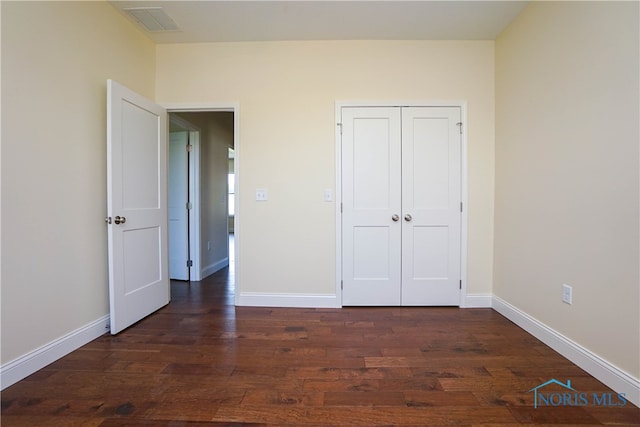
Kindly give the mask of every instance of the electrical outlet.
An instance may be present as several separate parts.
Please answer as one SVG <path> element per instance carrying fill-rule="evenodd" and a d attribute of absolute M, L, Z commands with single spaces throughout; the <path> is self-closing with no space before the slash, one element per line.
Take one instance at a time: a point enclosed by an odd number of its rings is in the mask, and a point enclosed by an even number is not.
<path fill-rule="evenodd" d="M 572 304 L 572 287 L 566 284 L 562 284 L 562 300 L 563 302 L 568 304 Z"/>

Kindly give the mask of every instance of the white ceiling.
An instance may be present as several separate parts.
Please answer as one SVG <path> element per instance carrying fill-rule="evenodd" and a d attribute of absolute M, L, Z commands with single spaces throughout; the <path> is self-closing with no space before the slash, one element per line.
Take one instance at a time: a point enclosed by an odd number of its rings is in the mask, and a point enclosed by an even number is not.
<path fill-rule="evenodd" d="M 437 1 L 420 1 L 388 0 L 384 1 L 348 0 L 280 1 L 258 0 L 195 1 L 146 0 L 142 1 L 110 1 L 119 10 L 134 7 L 161 7 L 175 22 L 181 30 L 169 32 L 145 32 L 155 43 L 177 43 L 298 40 L 493 40 L 523 10 L 528 2 L 511 0 L 499 1 L 463 1 L 459 0 Z"/>

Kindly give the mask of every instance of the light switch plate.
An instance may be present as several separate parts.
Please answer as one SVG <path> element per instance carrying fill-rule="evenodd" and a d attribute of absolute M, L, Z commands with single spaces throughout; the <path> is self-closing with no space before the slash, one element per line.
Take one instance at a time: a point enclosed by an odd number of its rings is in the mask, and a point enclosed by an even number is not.
<path fill-rule="evenodd" d="M 268 199 L 268 193 L 267 189 L 256 189 L 256 201 L 267 201 Z"/>
<path fill-rule="evenodd" d="M 572 304 L 572 287 L 566 284 L 562 284 L 562 301 L 567 304 Z"/>
<path fill-rule="evenodd" d="M 331 189 L 325 189 L 324 192 L 324 200 L 325 202 L 329 202 L 333 201 L 333 194 Z"/>

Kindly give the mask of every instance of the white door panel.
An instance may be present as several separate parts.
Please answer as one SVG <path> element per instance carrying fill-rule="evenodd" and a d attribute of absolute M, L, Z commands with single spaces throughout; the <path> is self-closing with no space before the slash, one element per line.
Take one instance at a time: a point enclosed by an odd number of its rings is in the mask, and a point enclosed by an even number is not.
<path fill-rule="evenodd" d="M 343 109 L 343 166 L 350 172 L 343 175 L 343 251 L 345 255 L 343 265 L 343 305 L 400 305 L 400 254 L 396 249 L 400 243 L 400 224 L 392 220 L 393 215 L 400 215 L 400 135 L 401 127 L 399 110 L 392 108 Z"/>
<path fill-rule="evenodd" d="M 354 252 L 353 269 L 353 280 L 360 280 L 370 279 L 377 280 L 390 280 L 389 254 L 392 249 L 390 246 L 391 241 L 389 227 L 367 227 L 355 226 L 353 229 Z"/>
<path fill-rule="evenodd" d="M 405 167 L 406 190 L 413 190 L 411 201 L 414 209 L 446 209 L 449 201 L 449 155 L 448 120 L 439 118 L 430 119 L 422 117 L 411 117 L 416 114 L 415 109 L 403 109 L 403 122 L 404 126 L 403 139 L 403 149 L 405 164 L 412 167 L 409 174 L 409 168 Z"/>
<path fill-rule="evenodd" d="M 158 181 L 159 177 L 158 128 L 158 117 L 155 112 L 146 110 L 141 106 L 133 104 L 126 99 L 122 99 L 120 104 L 121 110 L 122 131 L 119 135 L 121 144 L 121 155 L 122 181 L 122 207 L 128 209 L 159 209 Z"/>
<path fill-rule="evenodd" d="M 377 117 L 363 114 L 359 117 L 354 117 L 352 122 L 353 128 L 352 168 L 353 172 L 353 207 L 356 212 L 362 210 L 379 210 L 386 211 L 393 208 L 396 201 L 391 198 L 393 187 L 398 185 L 397 178 L 391 175 L 396 173 L 392 150 L 396 139 L 389 133 L 399 131 L 399 125 L 391 121 L 395 117 Z M 347 131 L 352 130 L 347 126 Z"/>
<path fill-rule="evenodd" d="M 411 273 L 411 277 L 418 280 L 431 279 L 443 279 L 448 277 L 449 273 L 449 258 L 447 249 L 449 246 L 449 238 L 448 227 L 428 227 L 412 226 L 412 238 L 413 246 L 409 250 L 415 254 L 420 254 L 418 258 L 421 262 L 414 262 Z"/>
<path fill-rule="evenodd" d="M 107 152 L 107 198 L 110 311 L 111 333 L 116 334 L 169 302 L 169 285 L 167 260 L 166 149 L 167 115 L 164 109 L 110 79 L 108 83 Z"/>
<path fill-rule="evenodd" d="M 162 277 L 162 272 L 156 267 L 162 264 L 160 259 L 161 255 L 160 251 L 152 250 L 149 248 L 158 249 L 161 245 L 160 227 L 153 227 L 128 230 L 123 231 L 123 252 L 129 254 L 137 254 L 136 259 L 128 258 L 123 258 L 124 279 L 125 283 L 124 286 L 125 296 L 130 295 L 143 288 L 154 284 L 160 281 Z"/>

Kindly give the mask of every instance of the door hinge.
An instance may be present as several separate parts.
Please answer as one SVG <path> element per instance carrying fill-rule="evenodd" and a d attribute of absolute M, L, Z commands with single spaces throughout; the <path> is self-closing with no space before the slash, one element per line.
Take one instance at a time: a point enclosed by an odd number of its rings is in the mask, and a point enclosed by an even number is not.
<path fill-rule="evenodd" d="M 459 127 L 459 133 L 462 134 L 463 132 L 463 124 L 462 122 L 459 122 L 455 124 Z"/>
<path fill-rule="evenodd" d="M 192 267 L 193 265 L 193 261 L 191 260 L 187 260 L 186 265 L 187 263 L 187 267 Z"/>
<path fill-rule="evenodd" d="M 191 202 L 187 202 L 186 204 L 186 208 L 187 210 L 191 210 L 192 208 L 192 204 Z"/>
<path fill-rule="evenodd" d="M 341 290 L 343 290 L 343 280 L 341 280 Z"/>
<path fill-rule="evenodd" d="M 460 211 L 462 214 L 463 210 L 463 202 L 460 202 Z"/>
<path fill-rule="evenodd" d="M 342 123 L 339 123 L 335 124 L 339 127 L 340 131 L 340 135 L 342 135 L 342 130 L 343 128 Z"/>
<path fill-rule="evenodd" d="M 340 206 L 340 211 L 342 214 L 343 210 L 343 204 L 341 201 Z"/>
<path fill-rule="evenodd" d="M 460 280 L 459 283 L 459 289 L 463 288 L 462 287 L 462 280 Z"/>
<path fill-rule="evenodd" d="M 188 152 L 192 152 L 193 146 L 194 145 L 188 144 L 186 146 L 186 151 Z"/>

